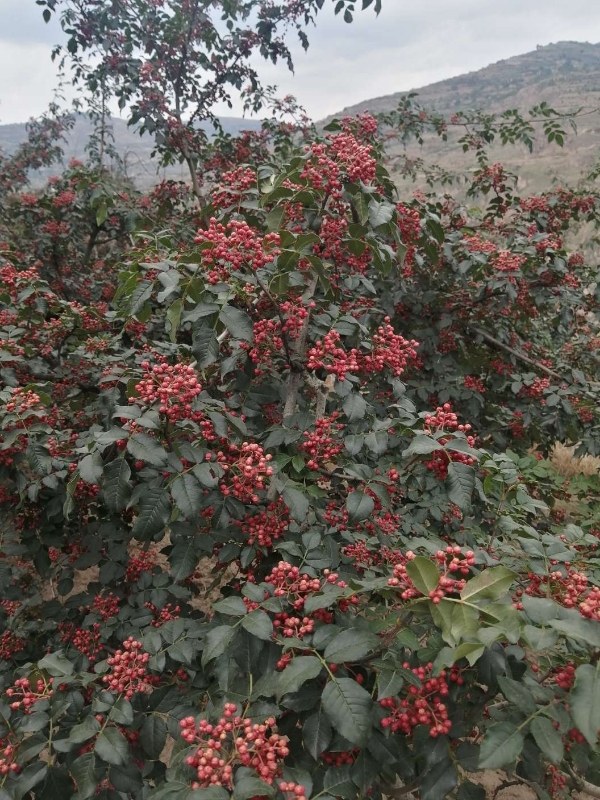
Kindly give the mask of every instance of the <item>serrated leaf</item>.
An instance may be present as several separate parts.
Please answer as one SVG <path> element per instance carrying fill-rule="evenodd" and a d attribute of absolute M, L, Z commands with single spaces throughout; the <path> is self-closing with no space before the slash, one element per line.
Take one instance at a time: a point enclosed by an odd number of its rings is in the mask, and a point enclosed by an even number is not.
<path fill-rule="evenodd" d="M 475 484 L 475 472 L 472 466 L 463 463 L 452 461 L 448 467 L 448 475 L 446 481 L 448 489 L 448 499 L 460 509 L 465 512 L 469 510 L 471 506 L 471 499 Z"/>
<path fill-rule="evenodd" d="M 256 609 L 242 619 L 241 626 L 252 635 L 265 641 L 271 641 L 273 632 L 273 625 L 268 615 L 260 609 Z"/>
<path fill-rule="evenodd" d="M 367 631 L 350 629 L 343 631 L 334 637 L 325 649 L 324 656 L 328 663 L 332 663 L 337 664 L 359 660 L 378 647 L 380 643 L 379 637 Z"/>
<path fill-rule="evenodd" d="M 162 467 L 167 464 L 168 454 L 161 444 L 155 439 L 147 434 L 139 433 L 134 435 L 127 441 L 127 449 L 135 459 L 143 461 L 153 466 Z"/>
<path fill-rule="evenodd" d="M 513 763 L 521 753 L 524 743 L 524 736 L 513 722 L 502 722 L 492 725 L 487 731 L 480 750 L 479 769 L 497 769 Z"/>
<path fill-rule="evenodd" d="M 213 659 L 223 654 L 230 643 L 235 632 L 235 628 L 228 626 L 218 626 L 208 632 L 204 644 L 202 659 L 202 664 L 205 665 Z"/>
<path fill-rule="evenodd" d="M 241 597 L 232 595 L 214 603 L 212 607 L 214 610 L 222 614 L 237 617 L 245 616 L 248 612 L 248 610 Z"/>
<path fill-rule="evenodd" d="M 307 681 L 317 677 L 323 668 L 321 661 L 316 656 L 296 656 L 292 660 L 279 675 L 277 680 L 276 691 L 277 696 L 281 697 L 291 692 L 295 692 Z"/>
<path fill-rule="evenodd" d="M 165 489 L 158 488 L 156 489 L 148 489 L 142 496 L 138 515 L 132 527 L 132 535 L 139 540 L 144 541 L 150 540 L 156 535 L 165 529 L 171 514 L 171 507 L 168 494 Z"/>
<path fill-rule="evenodd" d="M 407 562 L 406 569 L 408 575 L 414 585 L 421 594 L 428 596 L 430 592 L 437 588 L 440 578 L 439 569 L 430 559 L 419 556 Z"/>
<path fill-rule="evenodd" d="M 110 462 L 104 467 L 104 499 L 111 513 L 119 513 L 125 509 L 130 495 L 130 487 L 129 482 L 131 475 L 131 470 L 126 460 L 122 457 Z"/>
<path fill-rule="evenodd" d="M 374 501 L 372 497 L 356 489 L 348 494 L 346 502 L 346 508 L 348 513 L 349 523 L 359 522 L 369 517 L 374 509 Z"/>
<path fill-rule="evenodd" d="M 203 505 L 204 495 L 204 491 L 200 485 L 195 475 L 190 472 L 186 472 L 176 478 L 171 485 L 171 494 L 175 503 L 185 518 L 191 521 L 197 516 Z"/>
<path fill-rule="evenodd" d="M 254 797 L 274 797 L 275 790 L 273 786 L 265 783 L 257 777 L 245 775 L 239 780 L 235 782 L 233 796 L 234 800 L 250 800 Z"/>
<path fill-rule="evenodd" d="M 317 712 L 309 717 L 304 724 L 303 729 L 303 736 L 304 746 L 313 758 L 318 761 L 322 752 L 326 751 L 331 743 L 333 733 L 329 719 L 320 707 Z"/>
<path fill-rule="evenodd" d="M 323 692 L 322 699 L 322 704 L 333 727 L 346 739 L 357 746 L 361 746 L 365 744 L 372 726 L 370 717 L 373 704 L 370 694 L 355 681 L 349 678 L 340 678 L 328 682 Z"/>
<path fill-rule="evenodd" d="M 293 519 L 297 522 L 302 522 L 306 517 L 308 513 L 310 505 L 308 497 L 298 490 L 290 487 L 286 487 L 283 492 L 283 498 L 288 508 Z"/>
<path fill-rule="evenodd" d="M 146 716 L 140 729 L 140 744 L 147 756 L 151 759 L 158 759 L 165 745 L 167 736 L 167 726 L 165 720 L 159 716 L 154 714 Z"/>
<path fill-rule="evenodd" d="M 536 703 L 533 694 L 519 682 L 503 676 L 498 676 L 498 682 L 501 690 L 505 698 L 514 705 L 521 711 L 528 714 L 533 712 L 536 708 Z"/>
<path fill-rule="evenodd" d="M 571 712 L 576 725 L 589 743 L 591 747 L 595 747 L 598 740 L 598 732 L 600 728 L 600 664 L 582 664 L 576 669 L 574 686 L 570 696 Z"/>
<path fill-rule="evenodd" d="M 547 759 L 557 766 L 561 763 L 564 755 L 564 747 L 561 734 L 555 729 L 552 721 L 546 717 L 536 716 L 532 721 L 530 730 L 538 746 Z"/>
<path fill-rule="evenodd" d="M 254 335 L 253 324 L 249 316 L 243 311 L 232 306 L 227 305 L 221 310 L 220 317 L 221 322 L 226 326 L 233 338 L 245 341 L 251 342 Z"/>
<path fill-rule="evenodd" d="M 419 788 L 419 792 L 421 800 L 443 800 L 448 797 L 458 782 L 458 772 L 455 764 L 449 758 L 434 764 L 420 780 Z"/>
<path fill-rule="evenodd" d="M 98 737 L 95 743 L 94 752 L 107 763 L 117 765 L 126 764 L 129 757 L 129 747 L 127 741 L 117 728 L 113 727 L 106 727 Z"/>
<path fill-rule="evenodd" d="M 69 741 L 80 744 L 88 740 L 97 734 L 100 730 L 101 726 L 97 719 L 92 715 L 87 717 L 80 723 L 72 727 L 68 737 Z"/>
<path fill-rule="evenodd" d="M 517 576 L 515 572 L 503 566 L 498 566 L 484 570 L 478 575 L 468 581 L 460 593 L 461 600 L 472 602 L 485 599 L 490 600 L 498 600 L 507 593 Z"/>
<path fill-rule="evenodd" d="M 366 410 L 366 402 L 362 396 L 356 392 L 352 392 L 345 398 L 342 408 L 349 422 L 353 422 L 361 419 L 364 417 Z"/>
<path fill-rule="evenodd" d="M 171 575 L 175 583 L 185 580 L 188 577 L 194 572 L 198 562 L 198 555 L 196 549 L 196 545 L 195 538 L 190 537 L 177 542 L 174 546 L 169 555 L 169 562 Z"/>

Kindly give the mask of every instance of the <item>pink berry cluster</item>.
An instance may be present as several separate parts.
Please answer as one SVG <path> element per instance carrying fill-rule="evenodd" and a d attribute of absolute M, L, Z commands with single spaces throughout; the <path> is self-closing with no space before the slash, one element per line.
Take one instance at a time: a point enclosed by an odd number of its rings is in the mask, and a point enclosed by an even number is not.
<path fill-rule="evenodd" d="M 465 388 L 478 393 L 482 395 L 485 391 L 485 387 L 481 378 L 478 378 L 474 376 L 469 375 L 465 376 L 463 384 Z"/>
<path fill-rule="evenodd" d="M 556 569 L 547 574 L 528 573 L 528 583 L 524 590 L 527 595 L 538 597 L 550 597 L 565 608 L 577 608 L 583 617 L 596 621 L 600 621 L 600 589 L 595 586 L 590 586 L 588 577 L 583 573 L 572 568 L 570 564 L 565 564 L 563 570 Z M 517 607 L 522 609 L 522 603 L 517 602 Z M 556 561 L 553 566 L 557 566 Z"/>
<path fill-rule="evenodd" d="M 308 469 L 317 469 L 327 462 L 332 462 L 340 452 L 344 451 L 344 444 L 338 433 L 346 427 L 337 421 L 340 412 L 334 412 L 331 416 L 318 419 L 315 423 L 315 430 L 303 432 L 305 441 L 298 448 L 300 452 L 306 453 L 309 457 L 307 464 Z"/>
<path fill-rule="evenodd" d="M 252 515 L 247 515 L 241 520 L 235 522 L 246 538 L 249 545 L 256 545 L 260 547 L 271 548 L 274 542 L 284 537 L 289 525 L 289 510 L 281 499 L 276 502 L 270 503 L 266 509 Z"/>
<path fill-rule="evenodd" d="M 32 708 L 38 701 L 49 699 L 53 693 L 52 685 L 53 677 L 46 680 L 39 678 L 33 685 L 28 678 L 15 679 L 14 686 L 6 689 L 6 696 L 9 698 L 11 710 L 22 710 L 27 714 L 31 713 Z"/>
<path fill-rule="evenodd" d="M 366 372 L 381 372 L 385 367 L 389 368 L 393 375 L 397 377 L 403 374 L 408 362 L 416 358 L 418 342 L 414 340 L 407 340 L 400 335 L 395 333 L 390 323 L 390 317 L 385 317 L 384 324 L 378 327 L 377 331 L 372 337 L 373 348 L 371 352 L 364 357 L 362 368 Z"/>
<path fill-rule="evenodd" d="M 234 773 L 237 767 L 242 766 L 254 769 L 261 780 L 271 786 L 281 771 L 283 759 L 289 755 L 288 739 L 276 732 L 275 719 L 271 717 L 261 724 L 254 723 L 238 714 L 236 705 L 232 703 L 225 703 L 223 717 L 214 725 L 205 720 L 195 721 L 194 717 L 186 717 L 180 721 L 181 736 L 188 744 L 197 746 L 195 753 L 186 758 L 186 763 L 196 771 L 196 778 L 191 785 L 192 790 L 216 786 L 223 786 L 229 789 L 233 788 Z"/>
<path fill-rule="evenodd" d="M 271 477 L 273 470 L 269 463 L 273 457 L 269 454 L 265 455 L 262 447 L 256 443 L 245 442 L 239 447 L 233 443 L 229 445 L 228 452 L 220 451 L 216 453 L 216 460 L 226 474 L 227 480 L 223 479 L 219 486 L 221 492 L 226 496 L 231 495 L 244 502 L 259 502 L 258 491 L 262 491 L 265 487 L 265 479 Z M 207 453 L 207 460 L 212 460 L 212 455 Z"/>
<path fill-rule="evenodd" d="M 317 341 L 313 347 L 308 350 L 308 358 L 306 366 L 308 370 L 316 370 L 322 368 L 331 374 L 334 374 L 339 381 L 344 381 L 348 372 L 354 373 L 359 371 L 359 352 L 354 348 L 347 352 L 341 345 L 341 336 L 337 331 L 332 330 L 321 339 Z"/>
<path fill-rule="evenodd" d="M 12 772 L 13 774 L 17 774 L 20 770 L 19 765 L 15 762 L 16 752 L 15 746 L 7 742 L 3 739 L 0 743 L 0 776 L 5 776 Z"/>
<path fill-rule="evenodd" d="M 159 404 L 159 412 L 167 417 L 171 422 L 193 418 L 192 404 L 195 398 L 201 393 L 202 387 L 198 381 L 195 369 L 190 365 L 180 364 L 170 365 L 163 363 L 152 366 L 146 361 L 141 364 L 145 372 L 145 376 L 135 387 L 139 397 L 130 397 L 128 402 L 137 404 L 141 403 L 149 405 Z"/>
<path fill-rule="evenodd" d="M 123 649 L 117 650 L 113 656 L 106 660 L 111 668 L 110 672 L 102 677 L 107 689 L 122 694 L 129 700 L 135 693 L 145 693 L 150 685 L 148 680 L 147 667 L 150 655 L 142 651 L 142 642 L 135 640 L 131 635 L 123 644 Z"/>
<path fill-rule="evenodd" d="M 446 403 L 442 406 L 437 406 L 435 414 L 426 415 L 424 421 L 424 432 L 430 434 L 440 431 L 459 431 L 465 433 L 467 442 L 471 447 L 475 447 L 475 437 L 468 434 L 471 429 L 471 424 L 459 424 L 457 413 L 453 412 L 450 404 Z M 457 452 L 447 452 L 443 450 L 433 452 L 431 459 L 426 464 L 427 468 L 433 471 L 440 480 L 444 480 L 447 476 L 450 461 L 458 462 L 468 465 L 475 464 L 475 459 L 465 454 Z M 442 437 L 438 440 L 441 446 L 449 442 L 449 437 Z"/>
<path fill-rule="evenodd" d="M 532 399 L 539 399 L 542 404 L 546 403 L 544 399 L 544 393 L 550 386 L 550 382 L 548 378 L 538 378 L 540 377 L 534 379 L 533 383 L 529 386 L 523 386 L 520 390 L 518 394 L 521 397 L 526 397 Z"/>
<path fill-rule="evenodd" d="M 346 582 L 338 579 L 340 575 L 327 569 L 323 570 L 324 580 L 313 578 L 300 572 L 300 569 L 283 560 L 272 569 L 271 573 L 265 578 L 265 582 L 272 586 L 274 597 L 284 597 L 295 612 L 301 612 L 309 595 L 321 591 L 327 583 L 343 589 L 347 588 Z M 294 629 L 299 631 L 301 627 L 306 629 L 308 625 L 304 618 L 300 619 L 293 615 L 294 621 L 288 624 L 289 616 L 287 612 L 277 612 L 274 626 L 284 629 Z M 312 619 L 331 623 L 334 614 L 324 609 L 319 609 L 311 614 Z M 341 611 L 345 611 L 352 605 L 357 605 L 358 599 L 355 595 L 348 598 L 340 598 L 337 603 Z M 304 630 L 303 636 L 309 631 Z"/>
<path fill-rule="evenodd" d="M 466 582 L 464 578 L 456 578 L 450 573 L 458 573 L 466 577 L 470 572 L 471 568 L 475 563 L 475 553 L 469 550 L 463 557 L 461 547 L 449 545 L 446 549 L 437 551 L 434 558 L 438 565 L 442 569 L 438 584 L 428 595 L 434 604 L 438 604 L 447 595 L 461 591 Z M 392 577 L 387 580 L 389 586 L 400 590 L 401 599 L 406 601 L 416 597 L 421 596 L 421 592 L 415 587 L 406 568 L 406 564 L 415 558 L 414 552 L 408 550 L 403 557 L 394 564 Z"/>
<path fill-rule="evenodd" d="M 381 720 L 382 727 L 388 728 L 394 733 L 399 732 L 408 736 L 418 725 L 425 725 L 429 727 L 431 737 L 449 734 L 452 724 L 448 717 L 448 710 L 443 698 L 447 697 L 449 690 L 446 670 L 442 671 L 438 677 L 432 677 L 433 664 L 429 663 L 424 666 L 416 667 L 411 670 L 421 681 L 421 687 L 410 685 L 407 690 L 406 695 L 402 697 L 391 697 L 380 700 L 380 705 L 389 711 L 389 716 Z M 404 663 L 403 668 L 410 669 L 409 663 Z"/>
<path fill-rule="evenodd" d="M 202 263 L 207 272 L 207 281 L 212 284 L 228 280 L 232 272 L 239 272 L 245 268 L 255 272 L 274 260 L 279 253 L 279 235 L 271 232 L 262 238 L 245 222 L 233 220 L 224 225 L 211 217 L 208 230 L 200 230 L 195 239 L 196 243 L 203 244 L 208 243 L 211 247 L 202 251 Z"/>
<path fill-rule="evenodd" d="M 306 800 L 306 790 L 301 784 L 297 784 L 293 782 L 279 782 L 279 788 L 282 793 L 286 795 L 291 795 L 294 800 Z"/>

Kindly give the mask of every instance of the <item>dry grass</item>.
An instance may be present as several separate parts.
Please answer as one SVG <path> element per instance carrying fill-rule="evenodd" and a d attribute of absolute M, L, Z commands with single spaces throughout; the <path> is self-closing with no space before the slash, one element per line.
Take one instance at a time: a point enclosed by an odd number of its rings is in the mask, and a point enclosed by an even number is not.
<path fill-rule="evenodd" d="M 600 457 L 594 457 L 587 455 L 580 457 L 575 457 L 574 453 L 577 446 L 567 446 L 557 442 L 554 446 L 551 455 L 551 462 L 553 466 L 559 474 L 565 477 L 572 477 L 579 474 L 590 476 L 600 473 Z"/>

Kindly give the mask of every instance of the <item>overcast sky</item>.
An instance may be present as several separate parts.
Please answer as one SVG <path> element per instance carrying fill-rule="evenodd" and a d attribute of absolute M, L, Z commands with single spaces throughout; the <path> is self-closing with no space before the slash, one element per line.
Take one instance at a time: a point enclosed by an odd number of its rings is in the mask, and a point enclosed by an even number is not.
<path fill-rule="evenodd" d="M 315 120 L 362 100 L 399 91 L 405 91 L 483 67 L 493 62 L 532 50 L 539 44 L 543 45 L 561 40 L 600 42 L 600 5 L 597 0 L 427 0 L 383 0 L 383 12 L 377 17 L 370 11 L 357 13 L 353 25 L 346 24 L 332 13 L 333 3 L 329 0 L 316 28 L 309 32 L 311 45 L 307 53 L 296 47 L 296 72 L 292 75 L 283 68 L 265 64 L 260 69 L 264 82 L 279 85 L 282 94 L 293 93 Z M 34 0 L 0 0 L 0 123 L 21 122 L 44 111 L 57 86 L 56 69 L 50 58 L 52 46 L 61 39 L 57 23 L 46 25 Z"/>

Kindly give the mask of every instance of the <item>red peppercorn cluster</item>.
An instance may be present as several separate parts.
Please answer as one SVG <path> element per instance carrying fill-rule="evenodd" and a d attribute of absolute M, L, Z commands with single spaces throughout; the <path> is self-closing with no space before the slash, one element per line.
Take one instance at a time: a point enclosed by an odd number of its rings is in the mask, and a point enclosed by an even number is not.
<path fill-rule="evenodd" d="M 241 521 L 234 521 L 247 539 L 249 545 L 256 544 L 261 547 L 272 548 L 273 542 L 284 537 L 289 525 L 289 509 L 280 498 L 277 502 L 270 503 L 268 507 L 253 515 L 246 515 Z"/>
<path fill-rule="evenodd" d="M 253 324 L 253 339 L 251 344 L 244 342 L 240 343 L 240 347 L 246 350 L 251 361 L 256 364 L 260 364 L 264 366 L 271 366 L 273 355 L 282 352 L 284 346 L 282 336 L 282 327 L 279 319 L 263 319 Z"/>
<path fill-rule="evenodd" d="M 231 443 L 227 453 L 220 451 L 216 453 L 216 460 L 226 474 L 227 480 L 223 479 L 219 486 L 220 490 L 225 496 L 232 495 L 243 502 L 259 503 L 259 497 L 257 493 L 265 488 L 265 478 L 271 477 L 273 470 L 269 463 L 272 459 L 271 454 L 265 455 L 262 447 L 256 443 L 244 442 L 240 447 Z M 213 456 L 209 453 L 206 457 L 208 461 L 212 460 Z"/>
<path fill-rule="evenodd" d="M 117 650 L 115 654 L 107 660 L 108 665 L 112 668 L 110 672 L 103 676 L 102 680 L 106 685 L 107 689 L 124 695 L 129 700 L 135 693 L 145 693 L 150 685 L 148 678 L 146 666 L 150 657 L 149 653 L 142 652 L 142 642 L 136 640 L 130 636 L 123 644 L 123 649 Z"/>
<path fill-rule="evenodd" d="M 198 232 L 194 242 L 201 244 L 208 243 L 212 246 L 202 251 L 202 264 L 207 272 L 207 281 L 212 284 L 227 280 L 232 271 L 240 271 L 245 268 L 255 272 L 274 260 L 280 251 L 278 246 L 280 242 L 279 235 L 272 232 L 261 238 L 246 222 L 234 220 L 229 221 L 226 226 L 211 217 L 208 230 Z"/>
<path fill-rule="evenodd" d="M 211 195 L 212 205 L 217 209 L 225 209 L 237 204 L 241 201 L 243 195 L 247 190 L 256 186 L 256 171 L 247 167 L 240 166 L 232 170 L 224 172 L 221 176 L 220 181 L 220 186 L 215 189 Z"/>
<path fill-rule="evenodd" d="M 577 608 L 583 617 L 600 622 L 600 589 L 595 586 L 590 586 L 587 576 L 583 573 L 572 568 L 570 564 L 565 564 L 562 569 L 557 569 L 545 575 L 541 575 L 531 572 L 527 574 L 528 584 L 525 588 L 525 594 L 536 597 L 550 597 L 566 608 Z M 518 602 L 517 607 L 522 609 L 522 604 Z M 550 563 L 557 567 L 557 562 Z"/>
<path fill-rule="evenodd" d="M 186 717 L 180 721 L 181 736 L 189 745 L 197 745 L 196 752 L 186 758 L 186 763 L 196 771 L 197 780 L 192 782 L 191 789 L 206 788 L 210 786 L 223 786 L 229 789 L 233 788 L 234 771 L 239 765 L 254 769 L 261 780 L 271 786 L 281 771 L 282 761 L 289 753 L 287 737 L 280 736 L 276 731 L 274 718 L 267 718 L 263 724 L 257 724 L 236 714 L 237 708 L 235 704 L 225 703 L 223 717 L 214 725 L 205 720 L 201 720 L 196 724 L 194 717 Z"/>
<path fill-rule="evenodd" d="M 410 735 L 414 728 L 420 725 L 425 725 L 429 727 L 431 736 L 435 738 L 440 735 L 448 734 L 452 726 L 451 722 L 448 718 L 448 710 L 443 698 L 449 694 L 449 688 L 446 680 L 447 672 L 442 670 L 439 677 L 432 677 L 433 664 L 429 663 L 423 666 L 410 670 L 421 680 L 421 688 L 413 685 L 409 686 L 404 697 L 392 697 L 381 700 L 380 705 L 391 712 L 388 717 L 381 720 L 382 727 L 388 728 L 395 733 L 399 731 L 406 735 Z M 410 664 L 404 663 L 403 668 L 410 669 Z"/>
<path fill-rule="evenodd" d="M 359 352 L 354 348 L 347 353 L 340 345 L 341 337 L 337 331 L 333 330 L 324 336 L 322 340 L 318 340 L 313 347 L 308 350 L 308 360 L 305 368 L 312 370 L 323 368 L 328 372 L 335 375 L 339 381 L 344 381 L 348 372 L 359 372 Z"/>
<path fill-rule="evenodd" d="M 466 579 L 453 577 L 450 573 L 458 572 L 464 575 L 469 575 L 471 567 L 475 564 L 475 555 L 474 551 L 468 551 L 463 557 L 461 547 L 449 545 L 445 550 L 439 550 L 433 557 L 442 570 L 437 588 L 429 592 L 429 597 L 436 605 L 448 594 L 460 592 L 466 583 Z M 393 577 L 388 579 L 388 586 L 400 589 L 400 598 L 405 601 L 421 595 L 420 591 L 413 585 L 405 565 L 416 557 L 412 551 L 407 551 L 405 555 L 399 553 L 395 556 L 398 560 L 393 569 Z"/>
<path fill-rule="evenodd" d="M 16 752 L 15 746 L 6 742 L 6 740 L 0 740 L 0 776 L 5 776 L 12 772 L 12 773 L 17 774 L 20 770 L 19 765 L 15 762 Z"/>
<path fill-rule="evenodd" d="M 439 431 L 460 431 L 467 434 L 472 429 L 470 424 L 459 424 L 457 414 L 453 412 L 450 404 L 446 403 L 442 406 L 437 406 L 435 414 L 426 415 L 424 421 L 424 432 L 428 434 Z M 475 459 L 465 454 L 456 452 L 449 453 L 443 450 L 433 452 L 431 459 L 426 464 L 427 468 L 433 471 L 440 480 L 445 480 L 448 473 L 448 466 L 451 461 L 463 463 L 467 465 L 475 464 Z M 471 447 L 475 447 L 475 438 L 471 435 L 467 435 L 466 440 Z M 442 446 L 448 442 L 450 438 L 442 437 L 438 440 Z"/>
<path fill-rule="evenodd" d="M 119 599 L 111 591 L 105 596 L 101 595 L 97 595 L 93 601 L 93 605 L 91 610 L 99 613 L 103 621 L 105 621 L 116 616 L 119 612 Z"/>
<path fill-rule="evenodd" d="M 361 182 L 368 184 L 375 181 L 376 173 L 376 161 L 371 154 L 371 148 L 358 142 L 354 135 L 350 133 L 342 133 L 332 138 L 330 149 L 334 157 L 341 165 L 351 182 L 356 183 Z"/>
<path fill-rule="evenodd" d="M 551 765 L 548 768 L 548 774 L 550 781 L 548 788 L 548 792 L 552 798 L 562 798 L 567 787 L 567 776 L 562 773 L 558 767 Z"/>
<path fill-rule="evenodd" d="M 136 583 L 143 572 L 147 572 L 152 573 L 158 562 L 158 555 L 155 550 L 151 549 L 145 550 L 141 550 L 135 555 L 131 555 L 129 562 L 126 568 L 125 577 L 126 583 Z"/>
<path fill-rule="evenodd" d="M 17 636 L 7 629 L 0 637 L 0 660 L 10 660 L 16 654 L 25 649 L 27 645 L 27 641 L 23 638 Z"/>
<path fill-rule="evenodd" d="M 559 668 L 556 670 L 552 677 L 557 686 L 566 691 L 572 688 L 575 678 L 575 665 L 570 661 L 565 667 Z"/>
<path fill-rule="evenodd" d="M 60 637 L 62 642 L 66 644 L 70 644 L 87 657 L 91 664 L 97 660 L 98 654 L 102 651 L 100 628 L 99 623 L 92 623 L 91 629 L 82 629 L 69 622 L 64 622 L 59 624 Z"/>
<path fill-rule="evenodd" d="M 331 416 L 318 419 L 315 423 L 315 431 L 304 431 L 305 440 L 298 448 L 300 452 L 306 453 L 309 457 L 307 464 L 308 469 L 317 469 L 327 462 L 332 462 L 338 454 L 344 450 L 344 444 L 341 438 L 334 439 L 332 433 L 338 434 L 346 427 L 337 421 L 340 412 L 334 412 Z"/>
<path fill-rule="evenodd" d="M 394 333 L 389 317 L 385 317 L 384 324 L 378 327 L 377 332 L 372 337 L 373 346 L 371 352 L 364 357 L 362 367 L 363 372 L 381 372 L 385 367 L 389 368 L 394 376 L 399 377 L 405 370 L 407 363 L 417 356 L 418 341 L 412 340 L 407 340 L 399 334 Z"/>
<path fill-rule="evenodd" d="M 533 383 L 529 386 L 524 386 L 519 390 L 518 397 L 525 397 L 533 399 L 539 399 L 542 404 L 546 404 L 543 398 L 545 390 L 549 389 L 550 385 L 550 380 L 547 378 L 538 378 L 540 377 L 534 379 Z"/>
<path fill-rule="evenodd" d="M 281 792 L 287 795 L 291 795 L 295 800 L 306 800 L 306 792 L 305 788 L 301 785 L 293 782 L 279 782 L 279 788 Z"/>
<path fill-rule="evenodd" d="M 464 387 L 480 394 L 483 394 L 485 391 L 485 387 L 481 378 L 478 378 L 474 376 L 467 375 L 464 379 Z"/>
<path fill-rule="evenodd" d="M 360 752 L 359 748 L 353 748 L 352 750 L 344 751 L 331 751 L 323 752 L 321 757 L 326 763 L 336 767 L 340 767 L 345 765 L 354 763 Z"/>
<path fill-rule="evenodd" d="M 265 582 L 272 586 L 274 596 L 285 597 L 290 605 L 297 611 L 301 611 L 309 595 L 320 591 L 325 584 L 333 584 L 341 588 L 347 588 L 346 582 L 338 579 L 338 574 L 327 569 L 323 571 L 324 577 L 323 583 L 319 578 L 312 578 L 306 574 L 301 574 L 299 568 L 283 561 L 272 569 L 271 573 L 265 578 Z"/>
<path fill-rule="evenodd" d="M 181 610 L 179 606 L 174 606 L 170 603 L 167 603 L 160 611 L 150 602 L 148 601 L 143 605 L 154 613 L 155 618 L 150 624 L 154 627 L 160 627 L 168 621 L 179 618 Z"/>
<path fill-rule="evenodd" d="M 163 363 L 152 366 L 146 361 L 141 364 L 146 376 L 134 387 L 140 396 L 128 398 L 130 403 L 138 404 L 143 403 L 149 405 L 159 404 L 159 412 L 172 422 L 179 420 L 193 418 L 192 402 L 201 392 L 202 388 L 197 379 L 196 371 L 191 365 L 177 364 L 171 366 Z"/>
<path fill-rule="evenodd" d="M 39 678 L 33 686 L 28 678 L 16 679 L 13 687 L 7 688 L 5 693 L 9 700 L 11 710 L 22 710 L 27 714 L 31 713 L 32 708 L 38 701 L 49 699 L 53 693 L 52 685 L 53 677 L 46 680 Z"/>

